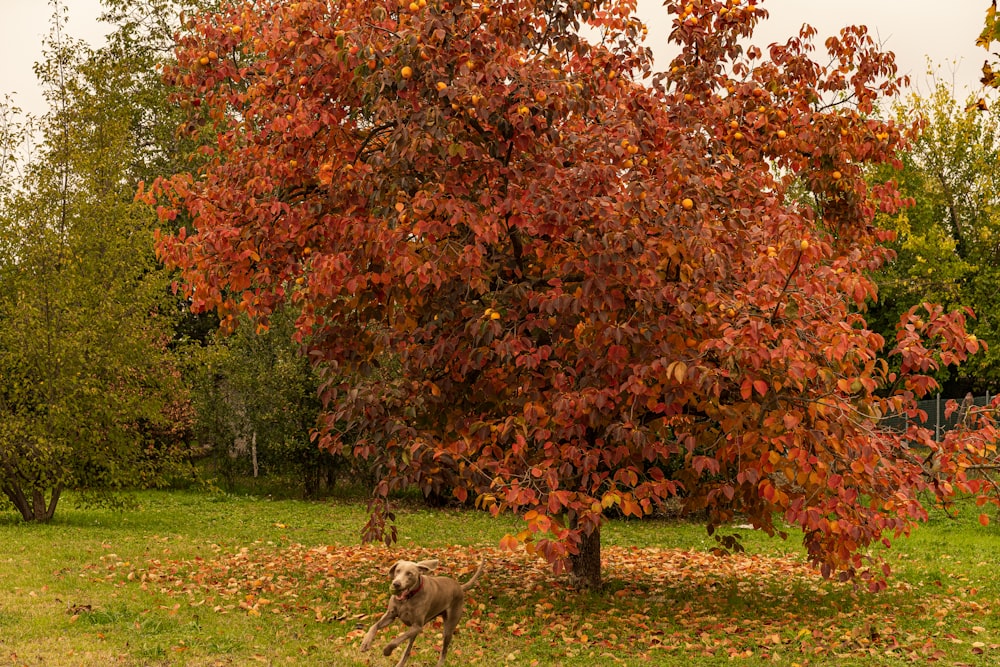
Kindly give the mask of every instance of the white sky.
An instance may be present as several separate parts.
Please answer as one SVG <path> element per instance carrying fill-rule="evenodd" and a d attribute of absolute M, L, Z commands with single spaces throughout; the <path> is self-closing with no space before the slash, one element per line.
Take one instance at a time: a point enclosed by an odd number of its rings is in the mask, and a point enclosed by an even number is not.
<path fill-rule="evenodd" d="M 0 92 L 0 96 L 10 95 L 15 103 L 26 111 L 36 114 L 45 113 L 45 103 L 33 71 L 33 64 L 41 58 L 42 41 L 50 31 L 52 8 L 46 0 L 0 0 Z M 101 12 L 100 0 L 63 0 L 63 4 L 69 8 L 70 21 L 65 31 L 68 36 L 85 40 L 95 45 L 102 42 L 109 28 L 97 20 Z"/>
<path fill-rule="evenodd" d="M 769 11 L 771 18 L 759 27 L 754 42 L 763 47 L 796 34 L 803 23 L 809 23 L 819 29 L 818 44 L 847 24 L 863 24 L 896 55 L 900 72 L 910 74 L 914 87 L 926 93 L 933 86 L 927 74 L 928 58 L 933 62 L 935 79 L 954 84 L 956 95 L 960 98 L 979 89 L 980 67 L 989 54 L 974 43 L 982 27 L 988 0 L 856 0 L 758 0 L 759 5 Z M 51 8 L 46 0 L 0 0 L 0 94 L 13 94 L 16 103 L 26 110 L 38 114 L 46 110 L 32 70 L 32 63 L 40 57 L 41 40 L 48 33 Z M 97 44 L 109 28 L 96 20 L 101 11 L 100 0 L 63 0 L 70 13 L 69 35 Z M 664 46 L 669 23 L 661 0 L 640 0 L 640 12 L 650 29 L 650 44 L 663 60 L 670 51 Z"/>

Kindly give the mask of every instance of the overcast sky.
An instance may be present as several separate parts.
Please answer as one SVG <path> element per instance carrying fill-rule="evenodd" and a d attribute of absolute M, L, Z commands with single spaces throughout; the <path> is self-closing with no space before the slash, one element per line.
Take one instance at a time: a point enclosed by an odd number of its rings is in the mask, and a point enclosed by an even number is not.
<path fill-rule="evenodd" d="M 933 77 L 955 85 L 956 93 L 960 98 L 979 89 L 980 69 L 988 54 L 974 43 L 982 27 L 988 0 L 825 0 L 758 0 L 758 4 L 768 10 L 771 18 L 758 29 L 754 42 L 763 47 L 796 34 L 803 23 L 809 23 L 819 30 L 819 42 L 848 24 L 864 24 L 890 50 L 896 54 L 900 71 L 910 75 L 915 87 L 924 93 L 934 86 L 927 72 L 929 58 L 933 65 Z M 0 94 L 13 94 L 17 104 L 34 113 L 42 113 L 45 108 L 32 71 L 32 63 L 39 59 L 42 38 L 48 33 L 51 8 L 46 0 L 0 0 L 0 63 Z M 70 13 L 69 35 L 98 44 L 109 28 L 96 20 L 101 11 L 100 0 L 63 0 Z M 640 12 L 650 29 L 650 42 L 655 54 L 668 54 L 664 39 L 670 23 L 660 0 L 640 0 Z"/>

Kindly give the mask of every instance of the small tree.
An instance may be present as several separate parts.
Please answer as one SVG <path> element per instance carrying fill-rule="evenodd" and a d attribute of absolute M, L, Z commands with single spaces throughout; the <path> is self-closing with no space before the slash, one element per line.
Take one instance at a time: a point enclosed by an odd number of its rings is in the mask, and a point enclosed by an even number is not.
<path fill-rule="evenodd" d="M 193 351 L 188 373 L 193 383 L 193 396 L 197 412 L 196 433 L 201 446 L 208 448 L 220 472 L 231 484 L 236 476 L 287 476 L 301 485 L 307 496 L 318 495 L 331 486 L 343 462 L 316 447 L 310 437 L 320 411 L 316 376 L 308 360 L 291 339 L 295 317 L 285 313 L 276 313 L 268 330 L 258 329 L 244 320 L 231 335 L 214 340 L 210 344 Z"/>
<path fill-rule="evenodd" d="M 946 485 L 932 483 L 909 444 L 937 445 L 917 426 L 904 436 L 881 426 L 883 414 L 916 414 L 915 400 L 935 385 L 926 371 L 962 360 L 980 345 L 963 332 L 964 316 L 929 305 L 906 313 L 891 352 L 903 360 L 896 374 L 878 359 L 886 341 L 867 327 L 862 311 L 876 292 L 869 276 L 889 255 L 872 223 L 876 209 L 895 210 L 903 203 L 891 184 L 866 185 L 864 166 L 894 160 L 909 130 L 874 117 L 876 103 L 900 90 L 891 56 L 881 53 L 862 27 L 829 39 L 822 65 L 812 58 L 812 28 L 764 53 L 743 46 L 764 12 L 751 3 L 710 1 L 668 2 L 678 54 L 666 72 L 653 75 L 631 2 L 367 1 L 227 3 L 192 19 L 166 76 L 182 89 L 181 101 L 207 110 L 220 139 L 204 169 L 163 179 L 152 190 L 164 221 L 191 220 L 160 242 L 161 255 L 184 272 L 184 291 L 199 309 L 218 309 L 226 327 L 243 312 L 264 326 L 277 305 L 289 300 L 301 309 L 298 334 L 322 374 L 323 447 L 340 452 L 350 431 L 355 455 L 374 459 L 383 474 L 378 497 L 405 485 L 447 484 L 458 498 L 524 514 L 526 529 L 503 540 L 508 547 L 522 542 L 591 586 L 600 586 L 600 527 L 609 509 L 640 518 L 677 495 L 689 510 L 705 509 L 710 531 L 742 512 L 761 530 L 776 532 L 775 517 L 801 528 L 810 556 L 828 573 L 861 569 L 863 548 L 925 516 L 918 492 L 968 489 L 965 451 L 952 442 L 939 454 Z M 384 515 L 374 513 L 367 537 L 385 528 Z"/>
<path fill-rule="evenodd" d="M 121 74 L 95 66 L 95 54 L 61 36 L 63 17 L 57 5 L 48 52 L 36 69 L 49 97 L 51 110 L 39 123 L 43 140 L 37 154 L 32 156 L 20 181 L 6 189 L 0 208 L 0 489 L 26 520 L 50 520 L 64 488 L 76 488 L 99 500 L 121 489 L 162 481 L 179 452 L 178 430 L 184 431 L 184 394 L 168 350 L 172 320 L 167 278 L 156 262 L 152 247 L 152 210 L 133 201 L 129 170 L 139 149 L 132 139 L 128 101 L 107 93 L 102 77 Z M 166 426 L 168 416 L 179 420 Z"/>

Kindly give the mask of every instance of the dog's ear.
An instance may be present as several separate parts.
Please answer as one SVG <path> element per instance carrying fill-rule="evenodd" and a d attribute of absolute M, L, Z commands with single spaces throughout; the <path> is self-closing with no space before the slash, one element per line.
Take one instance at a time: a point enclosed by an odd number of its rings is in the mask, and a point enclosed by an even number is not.
<path fill-rule="evenodd" d="M 396 569 L 399 564 L 398 560 L 397 562 L 393 564 L 390 568 L 388 572 L 389 578 L 394 578 Z"/>
<path fill-rule="evenodd" d="M 437 568 L 439 561 L 437 560 L 427 560 L 425 561 L 421 561 L 417 563 L 417 567 L 424 573 L 427 573 Z"/>

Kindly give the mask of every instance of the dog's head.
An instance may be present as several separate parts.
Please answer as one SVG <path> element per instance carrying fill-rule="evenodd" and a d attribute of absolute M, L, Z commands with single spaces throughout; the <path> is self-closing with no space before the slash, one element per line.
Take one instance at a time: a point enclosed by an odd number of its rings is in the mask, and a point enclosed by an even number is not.
<path fill-rule="evenodd" d="M 415 562 L 400 560 L 393 565 L 389 570 L 389 576 L 391 580 L 391 588 L 393 593 L 397 595 L 414 588 L 418 585 L 421 575 L 431 573 L 438 565 L 438 560 L 431 560 Z"/>

